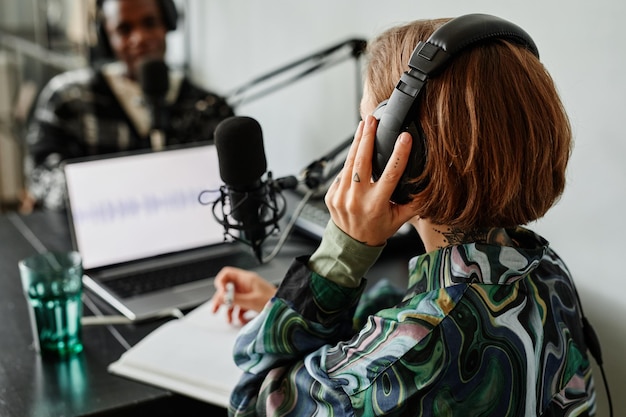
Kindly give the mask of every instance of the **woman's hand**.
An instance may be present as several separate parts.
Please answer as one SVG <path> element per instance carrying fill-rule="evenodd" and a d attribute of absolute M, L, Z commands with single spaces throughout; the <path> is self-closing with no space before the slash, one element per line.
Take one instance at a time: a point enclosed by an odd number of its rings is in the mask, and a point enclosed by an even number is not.
<path fill-rule="evenodd" d="M 359 242 L 372 246 L 381 246 L 407 221 L 415 215 L 415 211 L 411 203 L 404 205 L 396 205 L 389 200 L 405 169 L 411 149 L 412 139 L 409 133 L 402 133 L 396 143 L 393 153 L 378 182 L 371 182 L 373 151 L 377 124 L 377 120 L 372 116 L 368 116 L 365 121 L 360 123 L 342 170 L 326 194 L 325 201 L 334 222 L 341 230 Z"/>
<path fill-rule="evenodd" d="M 212 299 L 213 304 L 212 311 L 214 314 L 224 304 L 227 308 L 227 321 L 232 324 L 234 314 L 236 309 L 238 319 L 242 324 L 248 321 L 245 316 L 246 311 L 260 312 L 268 301 L 275 295 L 277 289 L 274 285 L 267 281 L 255 272 L 249 271 L 234 267 L 225 267 L 220 270 L 215 279 L 214 284 L 216 288 L 216 292 Z M 228 284 L 232 284 L 234 288 L 234 295 L 231 306 L 226 304 Z"/>

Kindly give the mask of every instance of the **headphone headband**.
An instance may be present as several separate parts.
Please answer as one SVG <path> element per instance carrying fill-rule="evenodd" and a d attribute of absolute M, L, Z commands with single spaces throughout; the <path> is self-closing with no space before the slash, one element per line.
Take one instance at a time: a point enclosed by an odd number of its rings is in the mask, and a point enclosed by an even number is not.
<path fill-rule="evenodd" d="M 155 0 L 161 12 L 163 22 L 167 30 L 170 31 L 176 30 L 178 21 L 178 12 L 175 4 L 173 0 Z M 103 4 L 106 0 L 96 0 L 96 7 L 97 13 L 96 18 L 99 19 L 99 15 L 101 12 Z"/>
<path fill-rule="evenodd" d="M 483 14 L 469 14 L 453 19 L 439 27 L 429 38 L 427 42 L 443 50 L 452 55 L 454 55 L 463 50 L 478 43 L 492 39 L 504 39 L 528 48 L 533 54 L 539 58 L 538 50 L 532 38 L 520 27 L 506 20 L 491 15 Z"/>

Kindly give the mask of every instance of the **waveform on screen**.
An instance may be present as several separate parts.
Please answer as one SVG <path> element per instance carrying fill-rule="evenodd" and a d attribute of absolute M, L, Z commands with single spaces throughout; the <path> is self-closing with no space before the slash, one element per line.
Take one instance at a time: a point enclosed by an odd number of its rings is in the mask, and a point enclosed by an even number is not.
<path fill-rule="evenodd" d="M 204 192 L 206 197 L 215 199 L 219 197 L 219 190 L 211 191 L 192 189 L 178 189 L 158 192 L 149 192 L 122 199 L 109 199 L 95 200 L 83 206 L 72 208 L 72 217 L 76 223 L 104 224 L 127 221 L 148 216 L 157 216 L 165 213 L 180 212 L 183 216 L 185 211 L 204 207 L 198 203 L 198 196 L 200 192 Z"/>

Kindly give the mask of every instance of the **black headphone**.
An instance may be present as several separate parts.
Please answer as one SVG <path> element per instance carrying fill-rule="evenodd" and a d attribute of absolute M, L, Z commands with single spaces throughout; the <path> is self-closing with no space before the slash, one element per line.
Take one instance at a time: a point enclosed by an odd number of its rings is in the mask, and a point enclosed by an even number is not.
<path fill-rule="evenodd" d="M 407 180 L 415 178 L 423 172 L 427 157 L 426 153 L 425 136 L 416 116 L 420 100 L 420 94 L 428 78 L 437 76 L 456 55 L 463 51 L 486 41 L 501 39 L 526 47 L 538 58 L 539 54 L 536 45 L 527 33 L 515 24 L 494 16 L 483 14 L 469 14 L 452 19 L 437 29 L 426 42 L 420 41 L 414 50 L 409 61 L 409 70 L 404 72 L 389 99 L 379 104 L 373 115 L 379 120 L 376 136 L 373 164 L 373 179 L 378 180 L 392 154 L 395 142 L 402 131 L 408 131 L 414 139 L 408 165 L 390 200 L 400 204 L 406 204 L 411 200 L 410 195 L 422 191 L 426 184 L 411 183 Z"/>
<path fill-rule="evenodd" d="M 95 26 L 97 38 L 96 53 L 100 59 L 110 59 L 114 57 L 105 28 L 104 20 L 102 10 L 103 3 L 108 0 L 97 0 L 96 3 Z M 164 25 L 167 31 L 172 31 L 176 29 L 179 17 L 176 6 L 173 0 L 155 0 L 160 10 Z"/>

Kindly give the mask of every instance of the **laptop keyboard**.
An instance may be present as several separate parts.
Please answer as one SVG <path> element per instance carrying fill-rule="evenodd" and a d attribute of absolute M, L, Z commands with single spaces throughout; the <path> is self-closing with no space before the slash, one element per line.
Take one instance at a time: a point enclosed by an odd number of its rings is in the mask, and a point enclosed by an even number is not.
<path fill-rule="evenodd" d="M 107 286 L 115 293 L 124 298 L 135 296 L 170 288 L 180 285 L 194 282 L 209 277 L 214 277 L 224 265 L 235 265 L 241 268 L 249 268 L 255 265 L 254 261 L 252 257 L 242 256 L 236 253 L 221 256 L 217 258 L 202 259 L 197 261 L 169 267 L 136 273 L 131 275 L 117 278 L 107 281 Z"/>

